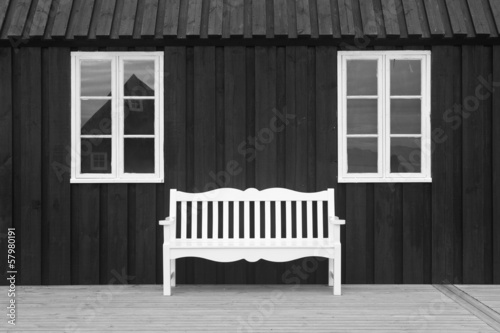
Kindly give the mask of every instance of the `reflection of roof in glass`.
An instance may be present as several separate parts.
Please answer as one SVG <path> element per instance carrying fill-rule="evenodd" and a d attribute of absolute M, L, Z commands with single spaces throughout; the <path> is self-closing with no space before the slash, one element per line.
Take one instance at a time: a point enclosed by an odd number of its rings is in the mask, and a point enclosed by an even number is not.
<path fill-rule="evenodd" d="M 108 101 L 91 117 L 84 123 L 82 123 L 81 130 L 81 134 L 97 134 L 96 129 L 98 132 L 102 125 L 101 121 L 109 119 L 110 111 L 112 102 Z M 131 96 L 135 91 L 135 95 L 144 96 L 152 96 L 154 93 L 152 89 L 135 75 L 132 75 L 129 79 L 124 86 L 124 96 Z M 125 103 L 126 114 L 128 113 L 129 109 L 127 104 Z M 149 100 L 145 104 L 155 103 L 153 101 Z M 137 92 L 139 92 L 146 92 L 143 94 Z M 110 92 L 108 96 L 111 94 Z"/>

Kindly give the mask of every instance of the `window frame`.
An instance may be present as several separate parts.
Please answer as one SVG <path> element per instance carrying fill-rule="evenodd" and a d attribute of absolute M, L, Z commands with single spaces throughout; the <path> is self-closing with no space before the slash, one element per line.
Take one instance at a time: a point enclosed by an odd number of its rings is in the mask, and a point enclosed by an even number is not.
<path fill-rule="evenodd" d="M 423 183 L 432 182 L 431 169 L 431 51 L 402 51 L 339 51 L 337 60 L 338 98 L 338 179 L 339 183 Z M 348 173 L 347 146 L 347 88 L 347 60 L 377 60 L 377 106 L 379 111 L 377 115 L 377 135 L 365 135 L 368 137 L 378 137 L 377 173 Z M 421 135 L 403 134 L 390 134 L 390 98 L 398 98 L 402 96 L 390 96 L 390 73 L 389 62 L 394 59 L 399 60 L 421 60 L 421 96 Z M 390 143 L 391 137 L 421 137 L 421 173 L 390 173 Z M 402 97 L 409 99 L 417 99 L 416 95 Z M 370 98 L 366 96 L 356 96 L 352 99 Z M 351 135 L 355 137 L 363 137 L 364 135 Z"/>
<path fill-rule="evenodd" d="M 71 100 L 71 183 L 164 183 L 164 135 L 163 66 L 163 51 L 145 52 L 126 51 L 122 52 L 81 52 L 71 52 L 71 89 L 72 93 Z M 136 135 L 136 137 L 147 137 L 154 138 L 155 142 L 154 146 L 155 168 L 155 173 L 124 173 L 124 143 L 126 136 L 124 132 L 124 111 L 125 99 L 154 100 L 155 105 L 154 126 L 154 135 Z M 100 137 L 95 135 L 81 135 L 81 103 L 83 99 L 94 100 L 111 100 L 111 135 L 105 135 L 111 138 L 111 173 L 81 173 L 81 139 L 87 137 Z M 124 96 L 123 88 L 125 83 L 123 78 L 124 70 L 123 63 L 130 60 L 153 60 L 155 64 L 154 76 L 155 81 L 154 88 L 155 96 Z M 81 61 L 90 60 L 107 60 L 111 60 L 111 97 L 103 96 L 81 96 Z"/>

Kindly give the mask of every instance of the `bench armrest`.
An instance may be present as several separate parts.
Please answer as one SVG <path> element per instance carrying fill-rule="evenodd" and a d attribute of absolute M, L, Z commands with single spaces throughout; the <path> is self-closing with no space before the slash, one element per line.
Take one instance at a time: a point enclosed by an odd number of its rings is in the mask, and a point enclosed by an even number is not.
<path fill-rule="evenodd" d="M 168 217 L 164 220 L 159 221 L 159 224 L 162 225 L 167 225 L 172 226 L 170 225 L 175 225 L 175 217 Z"/>
<path fill-rule="evenodd" d="M 329 223 L 335 225 L 345 225 L 345 220 L 343 220 L 339 219 L 336 215 L 335 217 L 329 217 Z"/>

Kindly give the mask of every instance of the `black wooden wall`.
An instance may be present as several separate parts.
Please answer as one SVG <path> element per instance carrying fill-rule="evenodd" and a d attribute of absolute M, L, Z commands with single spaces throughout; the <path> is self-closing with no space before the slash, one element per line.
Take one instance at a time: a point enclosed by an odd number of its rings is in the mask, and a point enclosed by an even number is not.
<path fill-rule="evenodd" d="M 337 98 L 337 46 L 263 46 L 247 47 L 181 46 L 160 48 L 165 52 L 165 184 L 69 184 L 70 140 L 70 48 L 0 48 L 0 252 L 6 254 L 6 230 L 13 225 L 17 233 L 18 284 L 162 283 L 161 248 L 163 235 L 157 221 L 167 216 L 169 188 L 199 192 L 217 186 L 267 188 L 277 186 L 304 191 L 315 191 L 335 187 L 337 215 L 348 220 L 343 232 L 343 283 L 500 283 L 500 61 L 500 46 L 432 46 L 432 125 L 434 132 L 432 160 L 433 184 L 337 184 L 337 137 L 336 120 Z M 178 283 L 286 283 L 283 273 L 304 262 L 300 260 L 290 263 L 215 263 L 199 259 L 178 260 Z M 327 283 L 326 261 L 310 262 L 303 283 Z M 283 130 L 269 131 L 275 113 L 293 115 Z M 230 162 L 239 166 L 230 177 L 222 177 Z M 98 50 L 157 50 L 149 48 L 108 48 Z M 5 276 L 7 258 L 0 260 L 0 270 Z M 493 81 L 497 90 L 488 97 L 489 89 L 493 90 Z M 279 118 L 278 129 L 285 119 Z"/>

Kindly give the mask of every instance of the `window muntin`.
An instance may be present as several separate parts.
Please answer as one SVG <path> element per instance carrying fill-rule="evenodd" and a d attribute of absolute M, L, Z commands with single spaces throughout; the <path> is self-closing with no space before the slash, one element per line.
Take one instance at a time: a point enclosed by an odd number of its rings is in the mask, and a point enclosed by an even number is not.
<path fill-rule="evenodd" d="M 163 56 L 161 52 L 72 52 L 72 175 L 71 182 L 125 182 L 163 182 L 163 97 L 161 93 L 163 89 Z"/>
<path fill-rule="evenodd" d="M 339 182 L 430 182 L 430 51 L 355 51 L 353 52 L 339 52 L 338 62 L 339 102 L 338 118 L 339 130 Z"/>

